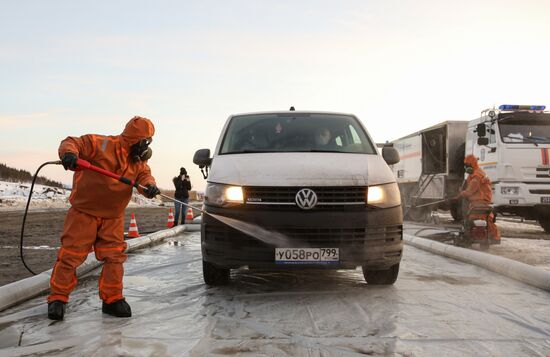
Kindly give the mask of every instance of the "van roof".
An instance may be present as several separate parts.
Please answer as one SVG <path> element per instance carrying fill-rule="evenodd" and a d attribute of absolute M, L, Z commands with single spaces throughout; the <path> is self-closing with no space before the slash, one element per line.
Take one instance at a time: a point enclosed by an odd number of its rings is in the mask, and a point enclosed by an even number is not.
<path fill-rule="evenodd" d="M 273 114 L 277 115 L 282 114 L 286 115 L 299 114 L 327 114 L 347 116 L 351 116 L 355 117 L 355 115 L 350 113 L 337 112 L 323 111 L 310 111 L 298 110 L 294 111 L 286 110 L 284 111 L 265 111 L 253 112 L 239 113 L 230 115 L 230 117 L 238 116 L 253 115 L 260 115 Z"/>

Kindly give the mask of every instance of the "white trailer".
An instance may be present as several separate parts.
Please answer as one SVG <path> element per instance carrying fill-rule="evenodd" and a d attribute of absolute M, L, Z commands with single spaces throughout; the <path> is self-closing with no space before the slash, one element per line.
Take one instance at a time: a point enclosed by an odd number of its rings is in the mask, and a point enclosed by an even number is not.
<path fill-rule="evenodd" d="M 441 123 L 391 142 L 401 156 L 401 162 L 392 166 L 393 171 L 401 190 L 403 206 L 410 219 L 422 219 L 430 210 L 441 209 L 450 209 L 454 219 L 460 219 L 461 215 L 460 203 L 449 204 L 445 199 L 455 197 L 460 191 L 464 178 L 463 157 L 468 154 L 474 154 L 493 183 L 493 202 L 496 213 L 516 215 L 529 219 L 537 219 L 546 232 L 550 232 L 550 113 L 544 112 L 545 106 L 502 105 L 497 109 L 489 109 L 482 111 L 479 118 L 469 121 L 450 121 Z"/>
<path fill-rule="evenodd" d="M 463 162 L 464 154 L 464 141 L 466 136 L 467 122 L 455 121 L 446 121 L 396 140 L 390 143 L 400 153 L 400 162 L 392 167 L 394 174 L 399 185 L 405 214 L 413 220 L 421 220 L 432 210 L 439 208 L 451 209 L 453 216 L 457 214 L 458 206 L 449 207 L 446 199 L 456 194 L 462 185 L 464 174 Z"/>

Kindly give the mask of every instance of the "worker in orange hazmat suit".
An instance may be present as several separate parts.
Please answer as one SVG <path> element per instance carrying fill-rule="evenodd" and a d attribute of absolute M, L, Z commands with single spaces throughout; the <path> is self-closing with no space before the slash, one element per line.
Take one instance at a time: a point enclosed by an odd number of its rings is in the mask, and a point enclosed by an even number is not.
<path fill-rule="evenodd" d="M 473 155 L 467 155 L 464 160 L 465 170 L 469 175 L 466 181 L 467 187 L 459 195 L 468 200 L 470 209 L 475 208 L 482 208 L 489 207 L 492 202 L 492 188 L 490 180 L 479 166 L 477 158 Z M 500 242 L 500 233 L 494 221 L 494 214 L 490 213 L 488 221 L 489 238 L 496 242 Z M 484 220 L 488 217 L 481 215 L 471 215 L 468 219 L 480 219 Z"/>
<path fill-rule="evenodd" d="M 124 252 L 127 246 L 124 240 L 124 211 L 131 198 L 133 187 L 90 170 L 77 170 L 77 158 L 84 159 L 94 165 L 136 181 L 145 187 L 140 193 L 151 199 L 160 193 L 147 163 L 153 152 L 149 147 L 155 131 L 153 123 L 148 119 L 136 116 L 128 122 L 122 134 L 115 136 L 107 136 L 90 134 L 79 137 L 68 137 L 60 143 L 59 156 L 65 169 L 76 170 L 73 179 L 73 188 L 69 199 L 71 206 L 67 214 L 61 238 L 61 247 L 51 275 L 50 284 L 51 291 L 48 297 L 48 318 L 62 321 L 70 294 L 77 284 L 76 268 L 82 264 L 93 247 L 97 259 L 104 262 L 99 281 L 99 295 L 103 301 L 102 312 L 119 317 L 131 317 L 131 308 L 122 295 L 123 264 L 127 257 Z"/>

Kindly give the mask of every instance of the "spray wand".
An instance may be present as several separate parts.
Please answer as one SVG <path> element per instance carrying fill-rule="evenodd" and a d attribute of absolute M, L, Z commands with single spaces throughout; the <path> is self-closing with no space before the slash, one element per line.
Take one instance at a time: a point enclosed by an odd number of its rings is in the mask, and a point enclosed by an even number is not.
<path fill-rule="evenodd" d="M 59 160 L 55 161 L 49 161 L 44 163 L 38 168 L 33 177 L 24 214 L 22 223 L 20 239 L 20 256 L 23 264 L 28 271 L 34 275 L 38 275 L 25 263 L 23 252 L 23 241 L 25 225 L 35 183 L 40 171 L 44 166 L 51 165 L 60 165 L 63 163 Z M 75 170 L 81 170 L 88 169 L 117 180 L 128 185 L 145 190 L 146 187 L 133 180 L 93 165 L 89 162 L 78 158 L 77 163 L 78 168 Z M 197 208 L 166 195 L 159 193 L 161 197 L 174 201 L 194 210 L 200 211 L 202 213 L 206 213 L 201 209 Z"/>
<path fill-rule="evenodd" d="M 183 205 L 194 210 L 198 211 L 215 219 L 226 225 L 242 232 L 265 243 L 280 247 L 291 247 L 298 243 L 296 240 L 291 241 L 281 233 L 267 230 L 251 223 L 240 221 L 233 218 L 221 216 L 216 214 L 209 213 L 201 209 L 194 207 L 187 203 L 178 200 L 172 197 L 159 193 L 161 197 Z M 144 190 L 148 189 L 136 181 L 117 174 L 93 165 L 89 162 L 78 158 L 77 163 L 78 168 L 75 170 L 90 170 L 117 180 L 122 183 Z M 26 265 L 23 254 L 23 240 L 25 223 L 35 181 L 41 168 L 47 165 L 52 164 L 61 165 L 62 161 L 51 161 L 43 164 L 38 168 L 33 178 L 24 215 L 21 231 L 20 244 L 20 257 L 26 269 L 34 275 L 37 275 Z M 300 246 L 306 246 L 304 242 Z"/>
<path fill-rule="evenodd" d="M 88 169 L 109 177 L 113 178 L 125 184 L 144 190 L 148 189 L 136 181 L 114 173 L 109 171 L 93 165 L 87 161 L 82 159 L 78 159 L 77 162 L 79 169 Z M 200 212 L 205 213 L 202 209 L 197 208 L 187 203 L 178 200 L 172 197 L 159 193 L 158 195 L 162 197 L 181 204 L 187 207 Z"/>
<path fill-rule="evenodd" d="M 233 218 L 213 214 L 192 206 L 169 196 L 159 193 L 160 196 L 167 199 L 181 204 L 191 209 L 196 210 L 217 220 L 224 224 L 263 242 L 272 245 L 280 247 L 290 247 L 300 243 L 296 240 L 291 241 L 284 235 L 278 232 L 270 231 L 256 225 L 246 222 L 237 220 Z M 147 188 L 135 181 L 95 166 L 84 160 L 78 158 L 77 165 L 82 169 L 88 169 L 113 178 L 123 183 L 145 190 Z M 307 244 L 303 243 L 300 246 L 307 246 Z"/>

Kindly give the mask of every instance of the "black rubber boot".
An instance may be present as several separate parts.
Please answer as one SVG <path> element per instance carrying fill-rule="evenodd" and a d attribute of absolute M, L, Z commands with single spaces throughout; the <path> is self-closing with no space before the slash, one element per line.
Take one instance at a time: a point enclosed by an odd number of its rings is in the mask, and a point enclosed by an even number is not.
<path fill-rule="evenodd" d="M 63 320 L 66 307 L 66 303 L 63 302 L 58 300 L 56 300 L 49 303 L 48 304 L 48 318 L 52 320 Z"/>
<path fill-rule="evenodd" d="M 116 317 L 131 317 L 132 313 L 131 312 L 131 308 L 127 302 L 126 303 L 125 299 L 122 299 L 109 304 L 103 302 L 102 307 L 102 312 Z"/>

